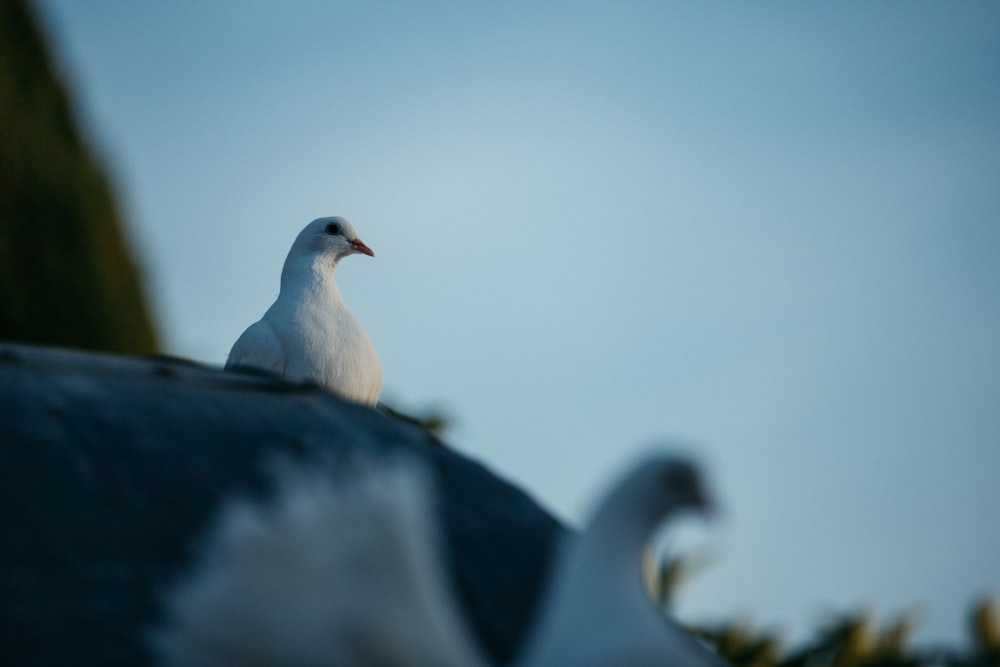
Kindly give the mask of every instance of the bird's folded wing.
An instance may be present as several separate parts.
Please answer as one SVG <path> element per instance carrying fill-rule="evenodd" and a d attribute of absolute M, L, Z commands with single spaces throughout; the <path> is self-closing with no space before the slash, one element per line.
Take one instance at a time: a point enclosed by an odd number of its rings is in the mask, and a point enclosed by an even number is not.
<path fill-rule="evenodd" d="M 226 368 L 241 367 L 251 367 L 266 370 L 283 375 L 287 364 L 286 356 L 280 340 L 266 319 L 262 319 L 246 329 L 233 346 L 226 364 Z"/>

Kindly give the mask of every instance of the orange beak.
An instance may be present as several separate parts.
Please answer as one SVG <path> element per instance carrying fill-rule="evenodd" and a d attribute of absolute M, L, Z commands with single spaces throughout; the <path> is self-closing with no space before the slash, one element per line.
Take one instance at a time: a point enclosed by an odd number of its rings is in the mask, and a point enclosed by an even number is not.
<path fill-rule="evenodd" d="M 369 256 L 374 257 L 374 253 L 368 246 L 358 239 L 350 242 L 351 247 L 357 252 L 365 254 Z"/>

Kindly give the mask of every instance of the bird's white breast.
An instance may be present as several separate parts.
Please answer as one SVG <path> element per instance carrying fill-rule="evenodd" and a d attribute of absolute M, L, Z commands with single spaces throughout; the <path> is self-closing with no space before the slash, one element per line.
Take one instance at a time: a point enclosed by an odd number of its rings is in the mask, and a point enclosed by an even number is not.
<path fill-rule="evenodd" d="M 284 374 L 290 379 L 310 380 L 348 399 L 373 405 L 377 402 L 381 387 L 381 365 L 371 340 L 366 332 L 336 293 L 335 298 L 304 300 L 290 304 L 290 312 L 279 315 L 270 311 L 266 316 L 278 332 L 287 356 Z M 271 310 L 285 310 L 279 300 Z"/>

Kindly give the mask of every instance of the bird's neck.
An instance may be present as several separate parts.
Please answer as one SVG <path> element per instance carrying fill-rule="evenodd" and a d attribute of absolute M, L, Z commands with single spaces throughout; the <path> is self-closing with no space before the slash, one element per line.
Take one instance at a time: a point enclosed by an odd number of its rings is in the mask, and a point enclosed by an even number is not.
<path fill-rule="evenodd" d="M 645 550 L 658 522 L 654 517 L 647 517 L 630 512 L 631 507 L 619 507 L 627 504 L 620 498 L 616 498 L 614 502 L 600 509 L 593 518 L 579 544 L 581 558 L 606 573 L 600 576 L 609 576 L 616 573 L 628 580 L 641 581 L 640 563 Z"/>
<path fill-rule="evenodd" d="M 554 562 L 551 576 L 554 580 L 543 603 L 544 616 L 536 620 L 531 642 L 525 649 L 524 657 L 516 663 L 520 667 L 545 667 L 558 664 L 567 664 L 565 657 L 582 626 L 591 632 L 607 621 L 601 619 L 621 619 L 623 623 L 634 616 L 636 605 L 647 595 L 641 569 L 643 546 L 650 533 L 650 523 L 631 521 L 627 514 L 605 505 L 593 519 L 584 533 L 567 539 Z"/>
<path fill-rule="evenodd" d="M 281 274 L 280 294 L 289 298 L 296 299 L 311 295 L 323 298 L 339 300 L 341 298 L 336 283 L 334 274 L 337 261 L 329 256 L 315 256 L 306 261 L 286 261 Z"/>

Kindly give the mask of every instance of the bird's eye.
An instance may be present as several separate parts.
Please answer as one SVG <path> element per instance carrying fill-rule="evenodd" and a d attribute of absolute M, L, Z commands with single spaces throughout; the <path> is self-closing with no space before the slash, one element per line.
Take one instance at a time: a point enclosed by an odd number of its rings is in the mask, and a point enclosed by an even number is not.
<path fill-rule="evenodd" d="M 325 229 L 326 233 L 332 235 L 339 235 L 342 231 L 341 225 L 337 223 L 329 223 Z"/>

